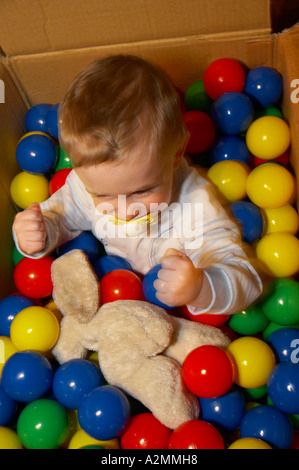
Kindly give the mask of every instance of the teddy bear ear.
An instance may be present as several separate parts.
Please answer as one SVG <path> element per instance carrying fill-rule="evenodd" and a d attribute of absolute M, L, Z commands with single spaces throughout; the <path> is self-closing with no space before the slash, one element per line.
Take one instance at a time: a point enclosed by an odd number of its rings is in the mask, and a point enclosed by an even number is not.
<path fill-rule="evenodd" d="M 53 285 L 53 300 L 57 306 L 64 315 L 70 315 L 82 323 L 88 323 L 96 314 L 99 308 L 100 303 L 99 294 L 99 282 L 85 253 L 81 250 L 75 249 L 57 258 L 52 264 L 51 272 Z"/>

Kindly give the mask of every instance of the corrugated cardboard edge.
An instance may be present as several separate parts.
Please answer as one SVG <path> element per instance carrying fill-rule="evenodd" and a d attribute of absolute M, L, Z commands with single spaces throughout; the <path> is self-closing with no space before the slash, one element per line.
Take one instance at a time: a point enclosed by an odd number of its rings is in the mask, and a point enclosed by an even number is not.
<path fill-rule="evenodd" d="M 274 66 L 279 70 L 283 77 L 284 81 L 283 100 L 282 107 L 284 115 L 290 126 L 292 139 L 290 159 L 292 166 L 297 177 L 297 206 L 299 209 L 299 102 L 295 102 L 292 93 L 296 90 L 291 86 L 294 79 L 295 80 L 299 80 L 299 22 L 298 24 L 282 33 L 275 35 L 276 48 L 275 46 Z M 299 90 L 297 94 L 297 100 L 299 97 Z M 299 86 L 297 83 L 297 89 Z"/>

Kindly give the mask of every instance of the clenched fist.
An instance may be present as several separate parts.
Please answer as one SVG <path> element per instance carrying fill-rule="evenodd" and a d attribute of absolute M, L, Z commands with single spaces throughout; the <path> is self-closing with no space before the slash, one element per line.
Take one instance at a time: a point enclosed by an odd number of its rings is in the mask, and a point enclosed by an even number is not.
<path fill-rule="evenodd" d="M 32 203 L 27 209 L 17 214 L 14 221 L 13 228 L 15 233 L 21 250 L 28 255 L 33 255 L 43 250 L 45 246 L 46 238 L 46 228 L 44 219 L 39 203 Z"/>
<path fill-rule="evenodd" d="M 169 306 L 177 306 L 189 304 L 196 307 L 207 307 L 210 303 L 212 295 L 209 284 L 205 277 L 204 273 L 201 269 L 196 268 L 188 256 L 170 247 L 165 253 L 161 260 L 162 269 L 158 270 L 158 278 L 154 282 L 154 286 L 157 291 L 156 295 L 159 300 Z"/>

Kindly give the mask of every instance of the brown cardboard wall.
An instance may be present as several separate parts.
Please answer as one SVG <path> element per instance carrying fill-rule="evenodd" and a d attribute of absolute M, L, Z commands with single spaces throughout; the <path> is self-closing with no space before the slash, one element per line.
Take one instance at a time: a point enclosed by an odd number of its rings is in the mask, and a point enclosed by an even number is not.
<path fill-rule="evenodd" d="M 137 54 L 153 62 L 165 70 L 176 85 L 184 91 L 192 83 L 202 77 L 205 69 L 213 60 L 223 57 L 232 57 L 239 60 L 250 67 L 272 64 L 272 40 L 270 34 L 263 37 L 256 35 L 251 31 L 235 35 L 223 34 L 153 41 L 140 42 L 110 46 L 77 49 L 40 54 L 13 57 L 8 62 L 9 68 L 19 81 L 31 105 L 43 102 L 54 103 L 59 102 L 71 81 L 88 63 L 99 58 L 113 54 L 123 53 Z M 259 41 L 263 41 L 263 47 L 261 47 Z"/>
<path fill-rule="evenodd" d="M 260 31 L 261 35 L 270 32 L 270 0 L 152 0 L 109 0 L 104 1 L 96 0 L 29 0 L 7 0 L 1 2 L 0 29 L 0 45 L 8 56 L 13 55 L 28 54 L 89 47 L 171 38 L 176 38 L 201 34 L 253 30 Z"/>
<path fill-rule="evenodd" d="M 0 62 L 0 78 L 5 85 L 4 96 L 5 102 L 0 104 L 0 218 L 1 222 L 0 241 L 0 298 L 6 295 L 14 289 L 12 278 L 13 269 L 12 256 L 13 242 L 11 232 L 11 227 L 16 210 L 10 196 L 10 184 L 13 178 L 20 170 L 16 162 L 15 155 L 15 150 L 19 139 L 25 131 L 24 121 L 27 108 L 22 97 L 19 93 L 5 67 Z"/>

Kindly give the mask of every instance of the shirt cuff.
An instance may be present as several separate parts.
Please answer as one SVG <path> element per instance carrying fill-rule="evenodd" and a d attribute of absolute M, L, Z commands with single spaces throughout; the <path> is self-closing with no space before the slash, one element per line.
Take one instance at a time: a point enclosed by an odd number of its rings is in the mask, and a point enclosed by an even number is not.
<path fill-rule="evenodd" d="M 197 307 L 189 305 L 187 307 L 190 313 L 195 316 L 206 313 L 213 314 L 226 314 L 230 307 L 232 300 L 232 287 L 229 278 L 224 271 L 214 266 L 210 268 L 204 270 L 205 275 L 209 282 L 212 293 L 212 299 L 209 306 L 202 308 Z"/>

